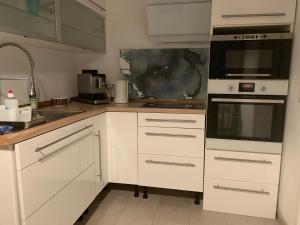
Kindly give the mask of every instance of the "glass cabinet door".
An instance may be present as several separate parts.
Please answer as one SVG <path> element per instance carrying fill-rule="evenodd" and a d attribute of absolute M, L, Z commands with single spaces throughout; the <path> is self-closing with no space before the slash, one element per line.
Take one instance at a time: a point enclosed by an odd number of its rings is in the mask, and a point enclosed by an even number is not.
<path fill-rule="evenodd" d="M 64 44 L 80 47 L 86 49 L 90 49 L 105 52 L 105 20 L 103 16 L 97 14 L 88 8 L 74 0 L 62 0 L 60 4 L 61 4 L 61 42 Z"/>
<path fill-rule="evenodd" d="M 33 37 L 44 40 L 57 40 L 56 30 L 56 26 L 55 5 L 56 0 L 0 0 L 0 31 L 18 34 L 25 36 Z"/>

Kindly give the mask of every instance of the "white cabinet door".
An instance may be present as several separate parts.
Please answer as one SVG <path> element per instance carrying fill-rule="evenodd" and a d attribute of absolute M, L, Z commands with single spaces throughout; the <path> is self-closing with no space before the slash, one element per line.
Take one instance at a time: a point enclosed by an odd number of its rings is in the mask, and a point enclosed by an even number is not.
<path fill-rule="evenodd" d="M 137 113 L 111 112 L 107 113 L 107 124 L 108 140 L 109 170 L 109 182 L 129 184 L 137 184 Z"/>
<path fill-rule="evenodd" d="M 106 118 L 106 114 L 104 113 L 102 114 L 97 116 L 93 118 L 93 122 L 95 130 L 94 147 L 95 163 L 96 193 L 99 194 L 106 185 L 108 181 L 108 158 L 107 143 L 107 139 Z"/>
<path fill-rule="evenodd" d="M 246 25 L 267 24 L 293 24 L 295 18 L 296 0 L 254 0 L 250 1 L 232 0 L 212 0 L 212 26 Z"/>

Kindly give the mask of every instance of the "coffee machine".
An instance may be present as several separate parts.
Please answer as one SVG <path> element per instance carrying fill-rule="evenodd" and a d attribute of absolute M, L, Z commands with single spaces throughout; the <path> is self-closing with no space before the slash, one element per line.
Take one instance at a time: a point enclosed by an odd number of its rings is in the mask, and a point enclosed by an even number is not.
<path fill-rule="evenodd" d="M 110 97 L 107 88 L 106 79 L 106 75 L 104 74 L 99 74 L 97 70 L 82 70 L 82 73 L 77 75 L 78 85 L 78 100 L 85 103 L 94 104 L 105 104 L 110 102 Z"/>

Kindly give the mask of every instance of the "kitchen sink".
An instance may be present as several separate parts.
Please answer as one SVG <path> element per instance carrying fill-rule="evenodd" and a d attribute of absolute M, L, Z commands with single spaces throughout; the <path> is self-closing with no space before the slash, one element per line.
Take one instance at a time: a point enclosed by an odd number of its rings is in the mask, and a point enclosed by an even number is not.
<path fill-rule="evenodd" d="M 143 108 L 156 108 L 173 109 L 205 109 L 205 104 L 181 104 L 173 103 L 147 103 L 140 106 Z"/>
<path fill-rule="evenodd" d="M 9 133 L 12 133 L 20 131 L 34 127 L 40 125 L 58 120 L 75 115 L 81 113 L 86 112 L 84 111 L 71 111 L 51 110 L 42 110 L 38 109 L 40 110 L 33 110 L 32 115 L 32 120 L 28 122 L 8 122 L 2 121 L 1 120 L 0 125 L 8 125 L 13 126 L 13 130 Z"/>
<path fill-rule="evenodd" d="M 58 111 L 50 110 L 34 110 L 33 113 L 33 120 L 36 116 L 36 118 L 44 117 L 46 123 L 51 122 L 68 117 L 81 113 L 85 112 L 83 111 L 62 111 L 56 110 Z"/>

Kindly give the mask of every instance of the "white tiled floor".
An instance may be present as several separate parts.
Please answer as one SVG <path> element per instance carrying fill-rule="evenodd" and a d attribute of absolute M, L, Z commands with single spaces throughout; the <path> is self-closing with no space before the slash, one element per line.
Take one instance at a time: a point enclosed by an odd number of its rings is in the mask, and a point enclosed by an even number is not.
<path fill-rule="evenodd" d="M 102 201 L 96 200 L 92 205 L 89 213 L 83 222 L 77 222 L 76 225 L 279 225 L 278 221 L 265 219 L 227 214 L 213 212 L 203 211 L 201 205 L 199 206 L 194 205 L 192 198 L 167 196 L 155 194 L 150 194 L 148 199 L 143 199 L 141 195 L 138 199 L 133 197 L 133 192 L 128 191 L 112 190 Z"/>

